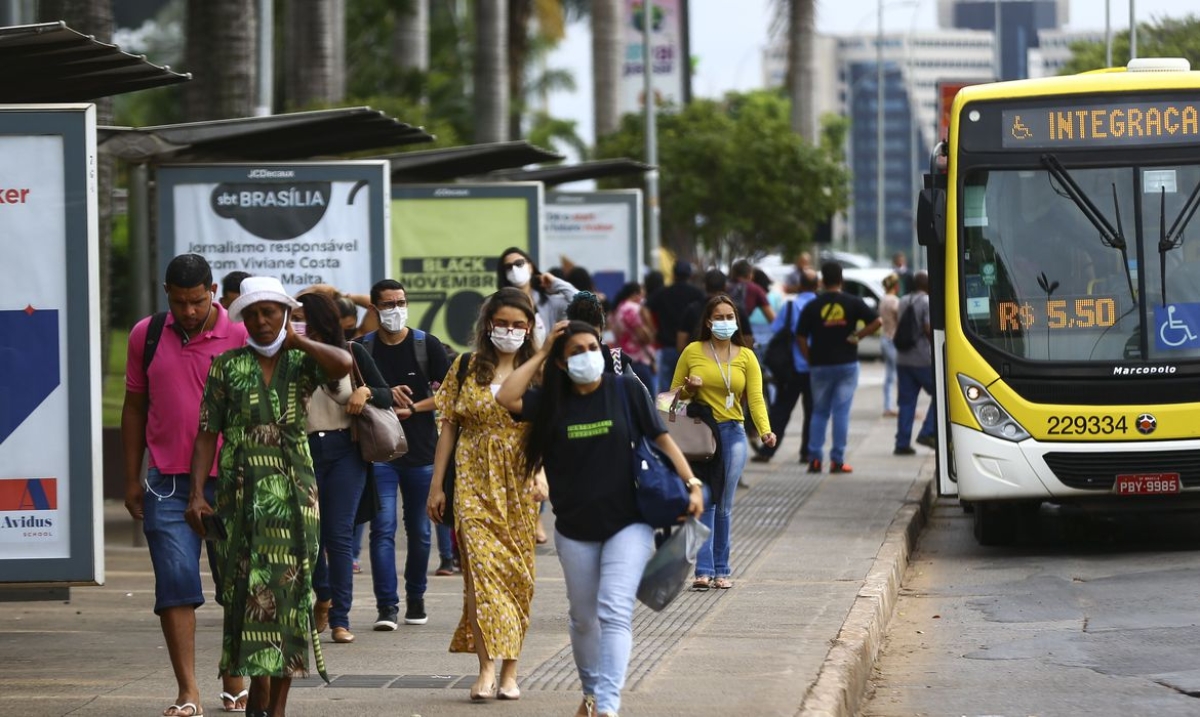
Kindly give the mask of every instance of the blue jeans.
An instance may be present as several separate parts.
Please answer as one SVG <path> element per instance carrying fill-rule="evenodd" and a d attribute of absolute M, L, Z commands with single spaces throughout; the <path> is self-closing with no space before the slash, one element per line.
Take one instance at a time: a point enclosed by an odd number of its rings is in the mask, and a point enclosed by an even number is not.
<path fill-rule="evenodd" d="M 857 362 L 820 366 L 810 366 L 810 381 L 813 394 L 813 416 L 809 447 L 809 459 L 818 461 L 823 459 L 827 424 L 833 419 L 832 444 L 829 456 L 832 463 L 843 463 L 848 436 L 851 406 L 858 381 L 859 367 Z"/>
<path fill-rule="evenodd" d="M 199 562 L 202 539 L 187 523 L 184 517 L 190 495 L 191 480 L 188 474 L 163 474 L 156 468 L 149 468 L 143 485 L 145 492 L 143 503 L 143 531 L 146 537 L 155 577 L 155 598 L 154 613 L 159 614 L 166 609 L 185 606 L 197 607 L 205 603 L 199 570 Z M 208 480 L 205 486 L 205 496 L 210 505 L 215 505 L 215 480 Z M 218 581 L 216 561 L 211 545 L 206 550 L 214 582 Z"/>
<path fill-rule="evenodd" d="M 657 356 L 658 360 L 657 385 L 659 391 L 666 391 L 670 390 L 676 366 L 678 362 L 680 354 L 678 350 L 672 346 L 659 348 Z"/>
<path fill-rule="evenodd" d="M 910 447 L 915 413 L 921 390 L 932 396 L 934 395 L 934 375 L 932 366 L 906 366 L 902 365 L 898 367 L 899 388 L 897 430 L 895 448 Z M 935 435 L 936 407 L 931 403 L 918 434 L 919 437 L 926 437 Z"/>
<path fill-rule="evenodd" d="M 597 713 L 617 713 L 632 646 L 632 618 L 638 585 L 644 568 L 654 551 L 654 531 L 648 524 L 637 523 L 627 526 L 603 542 L 576 541 L 556 533 L 555 545 L 563 572 L 569 606 L 569 632 L 574 658 L 584 694 L 595 695 Z"/>
<path fill-rule="evenodd" d="M 318 490 L 320 514 L 320 548 L 312 579 L 317 599 L 321 601 L 332 600 L 329 616 L 329 626 L 349 628 L 348 617 L 353 597 L 352 546 L 355 516 L 366 482 L 366 466 L 348 430 L 309 433 L 308 438 Z"/>
<path fill-rule="evenodd" d="M 885 364 L 885 373 L 883 385 L 883 408 L 885 412 L 894 410 L 893 391 L 896 385 L 897 375 L 897 352 L 893 340 L 885 336 L 881 336 L 881 351 Z"/>
<path fill-rule="evenodd" d="M 431 526 L 426 510 L 429 489 L 433 473 L 433 465 L 410 467 L 392 463 L 374 463 L 375 479 L 380 501 L 380 510 L 371 522 L 370 541 L 370 554 L 374 589 L 378 608 L 397 606 L 399 601 L 395 562 L 395 539 L 397 528 L 397 497 L 402 498 L 402 515 L 407 544 L 404 574 L 406 598 L 423 598 L 427 585 L 427 573 L 431 544 Z"/>
<path fill-rule="evenodd" d="M 730 552 L 731 523 L 734 498 L 747 458 L 748 446 L 744 425 L 737 421 L 717 423 L 721 450 L 725 472 L 724 490 L 719 500 L 708 501 L 700 521 L 713 531 L 700 549 L 695 574 L 700 577 L 727 577 L 731 575 Z"/>

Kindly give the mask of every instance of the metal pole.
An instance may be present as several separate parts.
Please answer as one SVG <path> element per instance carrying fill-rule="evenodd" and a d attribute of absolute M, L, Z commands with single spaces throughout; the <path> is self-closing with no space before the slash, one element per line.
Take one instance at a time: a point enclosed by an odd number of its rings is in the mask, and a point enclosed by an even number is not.
<path fill-rule="evenodd" d="M 149 207 L 149 176 L 147 164 L 131 164 L 130 171 L 128 202 L 129 235 L 134 293 L 134 315 L 138 317 L 146 316 L 153 312 L 152 288 L 154 284 L 150 268 Z"/>
<path fill-rule="evenodd" d="M 1000 4 L 1001 0 L 995 0 L 994 7 L 994 33 L 995 53 L 994 57 L 995 67 L 994 74 L 997 81 L 1003 80 L 1003 55 L 1001 39 L 1002 39 L 1002 16 Z"/>
<path fill-rule="evenodd" d="M 255 108 L 255 116 L 268 116 L 272 114 L 273 100 L 273 81 L 274 77 L 273 62 L 273 39 L 274 23 L 273 0 L 258 0 L 258 36 L 257 69 L 258 80 L 257 97 L 257 104 Z"/>
<path fill-rule="evenodd" d="M 653 90 L 653 61 L 651 48 L 652 30 L 651 2 L 643 2 L 643 58 L 645 131 L 646 139 L 646 162 L 654 168 L 646 172 L 647 265 L 652 269 L 657 268 L 660 239 L 659 234 L 660 212 L 659 202 L 656 113 L 656 105 Z"/>
<path fill-rule="evenodd" d="M 1112 67 L 1112 42 L 1111 19 L 1111 14 L 1110 10 L 1111 4 L 1111 0 L 1105 0 L 1105 43 L 1106 41 L 1105 67 Z"/>
<path fill-rule="evenodd" d="M 1130 0 L 1129 4 L 1130 40 L 1130 60 L 1137 59 L 1137 31 L 1135 5 L 1135 0 Z"/>
<path fill-rule="evenodd" d="M 877 0 L 877 35 L 876 39 L 877 81 L 877 111 L 876 115 L 877 125 L 876 180 L 877 184 L 876 211 L 876 260 L 882 264 L 886 250 L 885 243 L 885 174 L 884 125 L 885 121 L 884 106 L 884 83 L 885 77 L 883 59 L 883 0 Z"/>

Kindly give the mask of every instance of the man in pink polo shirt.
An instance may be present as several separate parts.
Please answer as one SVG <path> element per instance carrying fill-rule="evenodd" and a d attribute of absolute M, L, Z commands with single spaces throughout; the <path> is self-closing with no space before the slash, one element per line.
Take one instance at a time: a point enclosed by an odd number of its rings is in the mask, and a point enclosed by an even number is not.
<path fill-rule="evenodd" d="M 190 462 L 198 425 L 203 390 L 212 360 L 223 352 L 244 346 L 247 334 L 243 324 L 231 322 L 225 308 L 216 301 L 211 268 L 204 258 L 193 253 L 176 256 L 167 267 L 164 288 L 169 308 L 148 368 L 143 368 L 152 316 L 139 321 L 129 334 L 126 387 L 121 426 L 126 478 L 125 505 L 133 518 L 142 519 L 156 580 L 155 612 L 159 617 L 178 687 L 176 699 L 162 714 L 168 717 L 194 717 L 202 713 L 195 670 L 195 609 L 204 603 L 199 567 L 201 539 L 183 519 L 190 492 Z M 246 698 L 241 677 L 223 677 L 223 707 L 245 711 Z M 149 462 L 144 483 L 141 476 L 142 458 L 148 448 Z M 210 546 L 209 561 L 214 577 L 217 571 Z M 214 483 L 205 486 L 211 502 Z M 209 475 L 218 473 L 214 463 Z"/>

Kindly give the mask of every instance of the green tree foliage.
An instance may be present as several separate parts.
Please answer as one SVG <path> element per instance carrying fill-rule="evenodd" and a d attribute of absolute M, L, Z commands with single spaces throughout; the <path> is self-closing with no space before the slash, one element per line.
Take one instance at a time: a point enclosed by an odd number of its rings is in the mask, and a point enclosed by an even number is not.
<path fill-rule="evenodd" d="M 790 129 L 790 101 L 775 91 L 758 91 L 745 94 L 730 93 L 722 100 L 697 99 L 679 111 L 658 115 L 658 148 L 662 236 L 664 245 L 681 255 L 718 257 L 751 256 L 778 251 L 789 257 L 810 244 L 816 225 L 847 206 L 848 174 L 841 156 L 847 125 L 844 120 L 826 119 L 820 145 L 808 144 Z M 596 156 L 644 158 L 644 121 L 639 115 L 625 115 L 617 132 L 600 140 Z M 640 178 L 616 186 L 641 186 Z"/>
<path fill-rule="evenodd" d="M 1138 25 L 1138 57 L 1181 57 L 1190 60 L 1193 69 L 1200 69 L 1200 18 L 1190 14 L 1182 18 L 1163 18 Z M 1102 40 L 1095 42 L 1080 41 L 1070 45 L 1074 56 L 1063 68 L 1062 74 L 1071 74 L 1105 68 L 1105 44 Z M 1113 37 L 1113 66 L 1124 67 L 1129 61 L 1129 38 L 1127 32 L 1121 32 Z"/>

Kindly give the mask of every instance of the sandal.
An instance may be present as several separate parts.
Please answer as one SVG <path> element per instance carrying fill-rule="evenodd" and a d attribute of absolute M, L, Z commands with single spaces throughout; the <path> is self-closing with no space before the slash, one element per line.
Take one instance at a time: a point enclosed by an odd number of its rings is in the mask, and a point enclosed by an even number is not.
<path fill-rule="evenodd" d="M 714 580 L 713 587 L 720 589 L 729 589 L 733 587 L 733 583 L 729 577 L 719 577 Z"/>
<path fill-rule="evenodd" d="M 165 717 L 203 717 L 205 712 L 194 703 L 190 702 L 187 702 L 177 705 L 172 704 L 165 709 L 163 713 Z"/>
<path fill-rule="evenodd" d="M 249 693 L 248 689 L 244 689 L 236 695 L 223 691 L 218 695 L 223 704 L 222 708 L 224 712 L 235 713 L 241 713 L 246 711 L 246 703 Z"/>
<path fill-rule="evenodd" d="M 702 577 L 696 577 L 691 586 L 693 591 L 700 591 L 698 592 L 708 591 L 712 586 L 712 578 L 702 576 Z"/>

